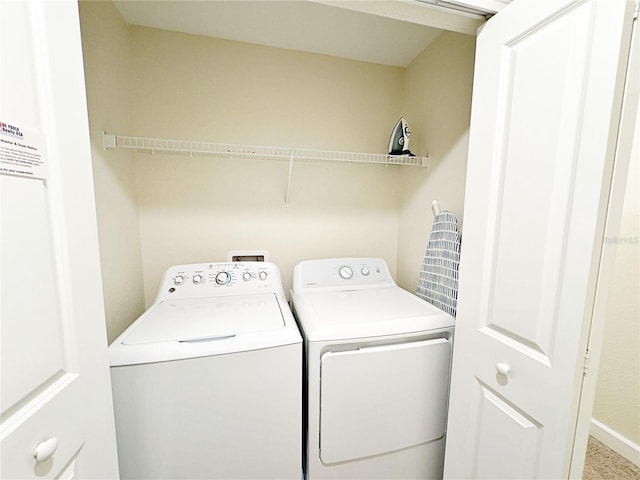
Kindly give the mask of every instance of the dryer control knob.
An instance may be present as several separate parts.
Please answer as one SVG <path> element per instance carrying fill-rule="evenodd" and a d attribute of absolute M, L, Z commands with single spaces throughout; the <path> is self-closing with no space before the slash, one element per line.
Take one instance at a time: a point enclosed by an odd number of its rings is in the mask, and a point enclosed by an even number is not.
<path fill-rule="evenodd" d="M 260 271 L 258 275 L 259 279 L 264 281 L 265 280 L 266 280 L 268 275 L 266 271 Z"/>
<path fill-rule="evenodd" d="M 362 267 L 361 270 L 361 274 L 364 276 L 368 276 L 370 273 L 369 269 L 366 267 Z"/>
<path fill-rule="evenodd" d="M 219 272 L 215 277 L 215 280 L 218 285 L 225 285 L 229 283 L 231 279 L 231 275 L 227 272 L 225 271 L 221 271 L 223 272 Z"/>
<path fill-rule="evenodd" d="M 182 275 L 178 275 L 174 277 L 174 284 L 176 285 L 180 285 L 184 282 L 184 278 Z"/>
<path fill-rule="evenodd" d="M 348 266 L 341 266 L 339 270 L 339 274 L 343 279 L 348 280 L 352 278 L 353 274 L 353 270 Z"/>
<path fill-rule="evenodd" d="M 196 275 L 193 275 L 192 280 L 194 284 L 200 284 L 202 281 L 202 275 L 198 274 L 194 274 Z"/>
<path fill-rule="evenodd" d="M 242 276 L 243 280 L 246 282 L 250 281 L 252 277 L 250 272 L 244 272 Z"/>

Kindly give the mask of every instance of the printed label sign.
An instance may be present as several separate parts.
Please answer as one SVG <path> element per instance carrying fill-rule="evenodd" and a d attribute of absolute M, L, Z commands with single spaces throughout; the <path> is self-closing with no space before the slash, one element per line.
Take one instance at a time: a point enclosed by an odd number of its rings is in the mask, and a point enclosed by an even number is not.
<path fill-rule="evenodd" d="M 48 172 L 44 147 L 44 137 L 41 132 L 17 126 L 16 124 L 0 121 L 0 173 L 5 174 L 22 176 L 42 179 L 46 179 Z"/>

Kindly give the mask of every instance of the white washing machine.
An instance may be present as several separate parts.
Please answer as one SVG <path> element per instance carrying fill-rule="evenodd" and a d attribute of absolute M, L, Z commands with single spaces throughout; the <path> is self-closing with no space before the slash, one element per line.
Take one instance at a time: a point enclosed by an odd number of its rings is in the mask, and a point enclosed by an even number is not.
<path fill-rule="evenodd" d="M 258 262 L 214 263 L 172 266 L 164 275 L 155 303 L 109 347 L 121 479 L 300 479 L 302 474 L 302 339 L 284 296 L 279 269 L 273 264 Z"/>
<path fill-rule="evenodd" d="M 397 286 L 393 280 L 384 260 L 373 258 L 350 258 L 303 261 L 294 268 L 292 306 L 304 337 L 306 366 L 305 392 L 306 424 L 305 472 L 308 479 L 413 479 L 442 478 L 446 417 L 454 325 L 454 318 Z"/>

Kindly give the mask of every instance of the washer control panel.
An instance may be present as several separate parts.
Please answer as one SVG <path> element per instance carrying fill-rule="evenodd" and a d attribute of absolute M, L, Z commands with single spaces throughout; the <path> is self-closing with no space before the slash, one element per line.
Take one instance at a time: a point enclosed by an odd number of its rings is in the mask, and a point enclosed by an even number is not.
<path fill-rule="evenodd" d="M 268 262 L 218 262 L 214 263 L 179 265 L 170 267 L 164 274 L 161 287 L 156 300 L 187 298 L 195 298 L 269 292 L 278 293 L 282 292 L 281 276 L 278 268 L 275 264 Z"/>
<path fill-rule="evenodd" d="M 295 266 L 293 283 L 295 288 L 303 288 L 351 289 L 377 287 L 386 285 L 394 286 L 395 284 L 385 261 L 380 258 L 337 258 L 333 259 L 325 259 L 304 261 Z"/>

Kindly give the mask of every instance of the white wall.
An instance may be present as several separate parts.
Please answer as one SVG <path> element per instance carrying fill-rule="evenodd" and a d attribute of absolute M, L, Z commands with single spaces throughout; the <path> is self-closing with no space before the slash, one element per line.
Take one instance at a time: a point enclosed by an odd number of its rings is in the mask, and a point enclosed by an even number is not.
<path fill-rule="evenodd" d="M 615 267 L 608 300 L 604 342 L 602 349 L 593 417 L 598 421 L 636 445 L 636 450 L 640 449 L 640 242 L 640 115 L 636 122 L 636 131 L 622 214 L 620 231 L 616 237 L 606 238 L 605 242 L 615 245 L 616 250 Z"/>
<path fill-rule="evenodd" d="M 83 1 L 79 3 L 91 141 L 98 226 L 108 340 L 112 341 L 144 310 L 142 268 L 135 171 L 132 155 L 125 151 L 103 151 L 101 132 L 126 132 L 131 130 L 131 69 L 129 29 L 111 2 L 93 2 Z"/>
<path fill-rule="evenodd" d="M 443 31 L 429 47 L 410 64 L 405 74 L 404 87 L 403 113 L 411 128 L 410 148 L 415 154 L 431 156 L 431 168 L 423 170 L 404 169 L 400 174 L 401 208 L 399 214 L 399 232 L 397 278 L 399 285 L 412 292 L 416 289 L 417 281 L 433 219 L 431 201 L 437 198 L 442 209 L 454 212 L 462 223 L 465 186 L 475 43 L 475 37 Z"/>
<path fill-rule="evenodd" d="M 141 136 L 222 142 L 385 153 L 390 132 L 399 115 L 402 103 L 403 69 L 141 27 L 131 28 L 133 71 L 133 133 Z M 297 163 L 294 168 L 290 207 L 284 205 L 288 166 L 286 162 L 198 157 L 185 157 L 138 154 L 137 171 L 146 302 L 152 302 L 162 273 L 171 264 L 224 260 L 231 249 L 266 249 L 280 268 L 287 291 L 295 263 L 306 258 L 352 256 L 358 255 L 384 257 L 395 272 L 398 231 L 397 167 L 337 164 Z"/>

